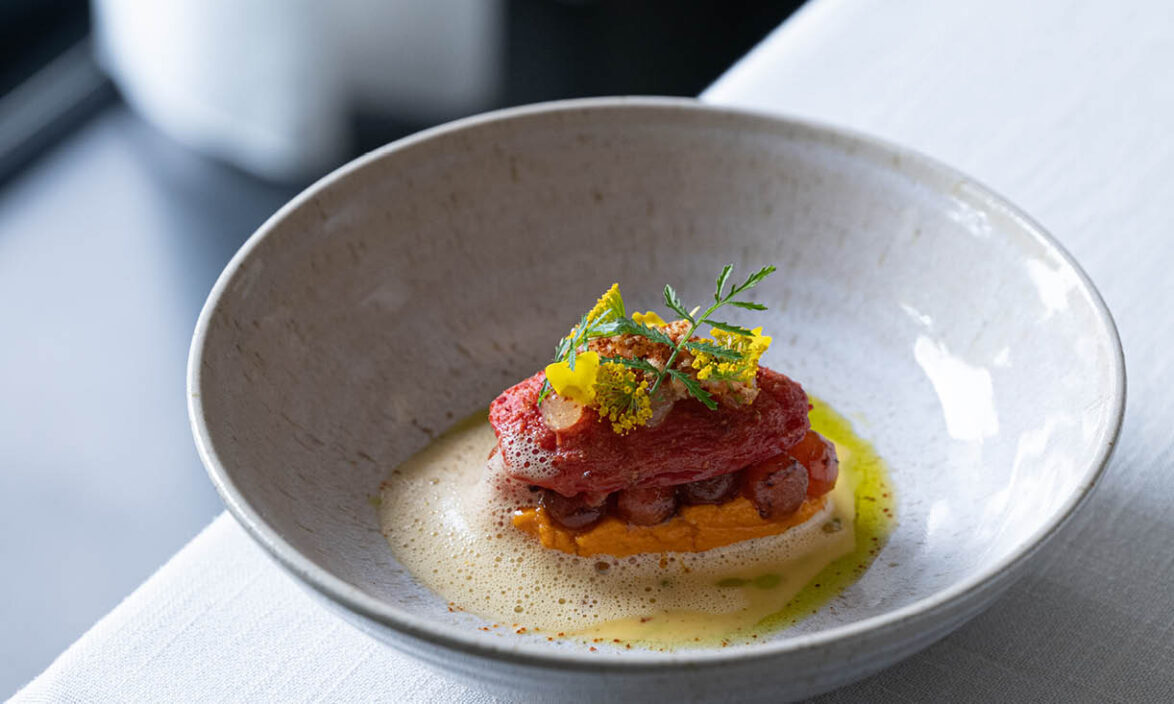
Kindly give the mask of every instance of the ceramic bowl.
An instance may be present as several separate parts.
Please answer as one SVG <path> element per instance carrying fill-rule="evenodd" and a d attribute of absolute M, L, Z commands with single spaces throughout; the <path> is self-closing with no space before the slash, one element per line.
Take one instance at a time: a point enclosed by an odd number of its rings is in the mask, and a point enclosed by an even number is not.
<path fill-rule="evenodd" d="M 1091 283 L 1055 241 L 1014 206 L 958 172 L 906 150 L 817 125 L 672 99 L 600 99 L 531 106 L 463 120 L 388 145 L 337 170 L 291 201 L 253 235 L 220 276 L 198 322 L 189 362 L 190 410 L 197 444 L 212 478 L 232 513 L 287 571 L 349 622 L 449 674 L 496 693 L 559 700 L 635 696 L 691 701 L 720 697 L 788 699 L 820 692 L 875 672 L 944 636 L 992 602 L 1026 567 L 1093 489 L 1115 442 L 1124 406 L 1124 364 L 1112 320 Z M 664 282 L 673 282 L 687 300 L 702 300 L 727 261 L 743 272 L 773 262 L 781 270 L 757 289 L 772 310 L 759 319 L 775 336 L 764 363 L 786 372 L 849 418 L 887 461 L 898 493 L 899 528 L 862 579 L 805 622 L 754 645 L 670 652 L 622 651 L 477 630 L 483 619 L 455 612 L 400 567 L 382 537 L 369 499 L 392 467 L 547 361 L 553 344 L 590 301 L 617 280 L 633 308 L 655 307 Z"/>

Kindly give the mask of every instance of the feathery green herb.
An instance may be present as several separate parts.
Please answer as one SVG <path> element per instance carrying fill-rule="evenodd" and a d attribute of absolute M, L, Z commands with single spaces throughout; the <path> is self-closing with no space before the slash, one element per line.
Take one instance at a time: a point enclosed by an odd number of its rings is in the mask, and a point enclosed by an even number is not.
<path fill-rule="evenodd" d="M 683 383 L 688 392 L 711 409 L 717 407 L 712 398 L 694 378 L 673 370 L 673 364 L 682 350 L 687 348 L 690 343 L 690 339 L 699 326 L 706 323 L 717 329 L 749 337 L 755 334 L 751 330 L 709 318 L 726 304 L 747 303 L 742 301 L 736 301 L 735 297 L 751 289 L 777 269 L 773 266 L 766 266 L 750 276 L 740 285 L 731 285 L 729 293 L 722 293 L 733 269 L 732 265 L 726 265 L 717 277 L 713 303 L 699 316 L 685 315 L 691 324 L 690 328 L 677 344 L 673 345 L 673 350 L 663 370 L 658 375 L 649 392 L 653 397 L 667 375 L 666 372 Z M 666 285 L 664 292 L 666 303 L 675 310 L 685 310 L 671 286 Z M 686 378 L 693 383 L 686 383 Z"/>

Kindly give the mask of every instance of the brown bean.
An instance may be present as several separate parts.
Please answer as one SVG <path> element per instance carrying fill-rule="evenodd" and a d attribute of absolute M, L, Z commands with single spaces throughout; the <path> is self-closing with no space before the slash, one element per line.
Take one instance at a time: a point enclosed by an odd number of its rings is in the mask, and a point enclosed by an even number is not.
<path fill-rule="evenodd" d="M 544 508 L 554 521 L 566 528 L 573 530 L 585 529 L 593 525 L 603 517 L 606 511 L 606 494 L 589 494 L 585 492 L 571 497 L 566 497 L 551 490 L 542 490 L 539 500 L 539 505 Z"/>
<path fill-rule="evenodd" d="M 660 523 L 674 515 L 677 509 L 676 495 L 673 487 L 650 487 L 646 488 L 629 488 L 616 493 L 615 509 L 617 516 L 634 525 L 654 525 Z"/>
<path fill-rule="evenodd" d="M 695 481 L 678 486 L 678 496 L 682 503 L 689 505 L 706 504 L 722 504 L 737 495 L 739 473 L 735 472 L 717 476 L 709 479 Z"/>
<path fill-rule="evenodd" d="M 783 454 L 751 466 L 744 470 L 742 480 L 743 494 L 753 502 L 761 517 L 765 519 L 779 519 L 793 514 L 802 504 L 807 497 L 808 475 L 806 468 L 789 455 Z"/>

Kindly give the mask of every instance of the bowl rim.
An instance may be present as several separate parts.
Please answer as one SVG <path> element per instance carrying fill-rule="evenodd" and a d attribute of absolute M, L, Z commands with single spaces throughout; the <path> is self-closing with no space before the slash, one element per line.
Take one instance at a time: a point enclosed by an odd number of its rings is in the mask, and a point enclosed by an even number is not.
<path fill-rule="evenodd" d="M 482 113 L 433 127 L 390 143 L 346 163 L 313 183 L 270 216 L 244 243 L 217 278 L 197 320 L 190 347 L 187 371 L 187 395 L 189 418 L 198 453 L 229 512 L 281 567 L 336 605 L 407 636 L 470 655 L 534 667 L 567 670 L 633 672 L 680 667 L 693 669 L 765 659 L 820 648 L 895 628 L 914 620 L 944 615 L 962 607 L 1020 570 L 1087 500 L 1103 474 L 1119 440 L 1126 404 L 1126 376 L 1124 354 L 1116 325 L 1098 290 L 1077 262 L 1055 238 L 1018 207 L 982 183 L 920 152 L 852 130 L 769 111 L 711 104 L 696 99 L 649 96 L 619 96 L 552 101 Z M 869 154 L 917 166 L 916 180 L 924 181 L 928 175 L 966 185 L 968 196 L 1012 219 L 1027 236 L 1073 271 L 1094 311 L 1102 338 L 1110 348 L 1111 409 L 1098 451 L 1080 468 L 1077 488 L 1053 514 L 1013 552 L 972 575 L 898 609 L 820 631 L 735 648 L 644 652 L 632 658 L 632 651 L 583 653 L 549 649 L 522 641 L 499 645 L 478 639 L 473 634 L 390 606 L 320 567 L 293 547 L 251 506 L 225 470 L 212 443 L 200 393 L 202 359 L 209 323 L 227 288 L 253 250 L 291 214 L 328 187 L 373 162 L 424 142 L 485 125 L 547 114 L 645 109 L 653 114 L 675 111 L 707 113 L 734 119 L 773 122 L 853 148 L 854 155 Z"/>

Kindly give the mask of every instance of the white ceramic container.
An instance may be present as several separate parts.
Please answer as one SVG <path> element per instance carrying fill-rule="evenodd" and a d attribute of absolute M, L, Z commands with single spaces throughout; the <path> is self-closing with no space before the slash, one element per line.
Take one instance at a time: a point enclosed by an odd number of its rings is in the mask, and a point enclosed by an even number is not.
<path fill-rule="evenodd" d="M 1090 282 L 1055 241 L 1013 206 L 965 176 L 909 151 L 817 125 L 669 99 L 620 98 L 555 103 L 492 113 L 433 129 L 375 151 L 322 179 L 272 217 L 244 246 L 217 281 L 195 331 L 189 373 L 191 418 L 200 452 L 229 509 L 271 555 L 341 617 L 436 668 L 498 694 L 563 701 L 629 697 L 687 701 L 721 698 L 784 700 L 810 695 L 873 673 L 942 637 L 992 603 L 1089 495 L 1113 447 L 1124 408 L 1124 362 L 1111 318 Z M 442 431 L 548 361 L 552 343 L 603 289 L 618 280 L 633 308 L 657 307 L 661 285 L 671 281 L 688 301 L 709 295 L 714 273 L 728 261 L 742 271 L 772 262 L 781 270 L 757 289 L 772 310 L 761 319 L 776 339 L 764 362 L 787 373 L 849 417 L 888 462 L 898 492 L 899 528 L 865 576 L 819 613 L 762 643 L 714 650 L 620 651 L 479 630 L 481 618 L 454 612 L 395 563 L 368 499 L 389 470 Z"/>

